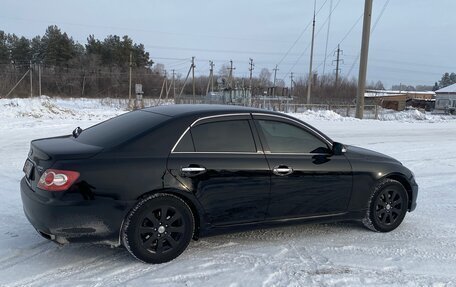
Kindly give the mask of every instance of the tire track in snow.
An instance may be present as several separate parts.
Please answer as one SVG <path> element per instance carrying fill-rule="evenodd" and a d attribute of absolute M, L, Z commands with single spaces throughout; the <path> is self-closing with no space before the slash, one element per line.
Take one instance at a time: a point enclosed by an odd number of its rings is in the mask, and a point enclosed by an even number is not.
<path fill-rule="evenodd" d="M 50 271 L 41 272 L 40 274 L 31 276 L 23 279 L 14 283 L 11 287 L 20 286 L 29 286 L 48 285 L 54 283 L 59 282 L 63 279 L 73 278 L 81 274 L 89 274 L 94 271 L 95 271 L 104 266 L 110 266 L 110 264 L 113 260 L 115 262 L 117 258 L 126 257 L 125 254 L 120 253 L 114 254 L 105 254 L 101 256 L 91 257 L 77 261 L 73 263 L 67 264 L 64 266 L 49 270 Z M 81 247 L 81 249 L 85 247 Z"/>
<path fill-rule="evenodd" d="M 53 243 L 47 241 L 43 241 L 45 242 L 38 243 L 26 248 L 14 249 L 9 256 L 0 259 L 0 270 L 7 270 L 27 261 L 33 258 L 43 254 L 52 250 L 49 246 Z M 50 248 L 40 248 L 46 246 Z"/>

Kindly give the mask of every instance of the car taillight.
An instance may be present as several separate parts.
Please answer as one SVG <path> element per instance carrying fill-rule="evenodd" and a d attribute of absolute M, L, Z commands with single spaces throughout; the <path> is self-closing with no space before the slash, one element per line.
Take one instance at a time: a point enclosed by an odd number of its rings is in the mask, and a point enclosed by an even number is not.
<path fill-rule="evenodd" d="M 79 177 L 80 173 L 75 171 L 61 170 L 51 169 L 47 169 L 41 176 L 37 186 L 38 188 L 49 191 L 63 191 L 68 189 Z"/>

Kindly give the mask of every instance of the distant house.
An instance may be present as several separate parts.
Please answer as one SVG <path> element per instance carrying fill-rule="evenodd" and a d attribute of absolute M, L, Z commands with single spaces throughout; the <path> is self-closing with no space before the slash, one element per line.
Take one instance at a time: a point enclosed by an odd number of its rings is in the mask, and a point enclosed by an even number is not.
<path fill-rule="evenodd" d="M 436 91 L 436 101 L 435 110 L 438 111 L 443 111 L 447 113 L 455 113 L 456 107 L 456 84 L 454 84 L 443 88 Z"/>
<path fill-rule="evenodd" d="M 430 105 L 433 104 L 435 96 L 435 92 L 429 91 L 422 92 L 418 91 L 402 91 L 380 90 L 366 90 L 365 95 L 365 103 L 368 105 L 379 105 L 385 108 L 400 111 L 404 110 L 408 105 L 412 105 L 412 103 L 421 103 L 421 105 L 428 106 L 427 103 Z"/>

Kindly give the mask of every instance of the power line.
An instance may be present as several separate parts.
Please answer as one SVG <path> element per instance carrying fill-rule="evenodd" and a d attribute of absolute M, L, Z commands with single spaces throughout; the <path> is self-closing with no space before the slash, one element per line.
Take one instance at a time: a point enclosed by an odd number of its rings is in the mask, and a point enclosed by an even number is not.
<path fill-rule="evenodd" d="M 344 36 L 338 43 L 338 46 L 342 44 L 346 38 L 350 35 L 353 30 L 358 24 L 362 18 L 363 17 L 363 13 L 361 13 L 357 20 L 355 22 Z M 331 54 L 333 54 L 336 50 L 337 52 L 337 46 L 336 48 L 326 55 L 325 57 L 327 57 Z M 323 64 L 323 63 L 322 61 L 316 69 L 317 71 Z"/>
<path fill-rule="evenodd" d="M 300 54 L 298 58 L 294 63 L 292 66 L 285 75 L 284 78 L 285 79 L 290 73 L 298 63 L 310 47 L 311 43 L 309 43 L 305 50 Z M 333 12 L 334 12 L 336 8 L 337 8 L 341 1 L 342 0 L 339 0 L 336 4 L 332 11 Z M 324 25 L 328 19 L 329 18 L 328 16 L 324 22 L 323 21 L 322 27 L 324 27 Z M 321 30 L 320 28 L 315 35 L 318 36 Z"/>
<path fill-rule="evenodd" d="M 282 52 L 266 51 L 241 50 L 234 50 L 214 49 L 192 48 L 187 48 L 171 46 L 164 46 L 156 45 L 144 44 L 145 47 L 159 49 L 173 50 L 186 51 L 208 52 L 215 53 L 222 53 L 227 54 L 225 53 L 244 54 L 266 55 L 282 55 Z"/>
<path fill-rule="evenodd" d="M 268 42 L 272 42 L 277 43 L 277 42 L 290 43 L 287 41 L 281 41 L 266 39 L 251 38 L 233 37 L 216 35 L 206 34 L 192 34 L 185 32 L 175 32 L 155 30 L 139 28 L 116 26 L 99 25 L 78 23 L 56 21 L 51 19 L 44 20 L 40 19 L 25 18 L 4 16 L 5 15 L 0 15 L 0 18 L 12 20 L 17 21 L 32 22 L 45 23 L 45 24 L 54 23 L 60 25 L 64 25 L 84 27 L 91 28 L 97 28 L 114 30 L 135 31 L 168 35 L 172 35 L 181 37 L 183 36 L 195 38 L 194 37 L 208 38 L 221 39 L 236 40 L 249 41 Z"/>
<path fill-rule="evenodd" d="M 330 30 L 331 17 L 332 11 L 333 0 L 330 0 L 329 17 L 327 28 L 327 33 L 325 47 L 325 55 L 323 67 L 323 71 L 322 74 L 325 74 L 326 60 L 327 60 L 328 46 Z"/>
<path fill-rule="evenodd" d="M 338 43 L 339 45 L 343 43 L 345 39 L 349 36 L 355 27 L 356 27 L 363 17 L 363 13 L 361 13 L 357 20 L 355 22 L 347 32 L 344 36 Z"/>
<path fill-rule="evenodd" d="M 294 48 L 297 43 L 302 37 L 307 30 L 313 22 L 313 20 L 311 20 L 301 32 L 297 38 L 290 47 L 285 54 L 277 64 L 278 65 L 280 65 L 283 61 L 289 54 L 292 49 Z M 328 0 L 325 0 L 325 1 L 321 6 L 316 13 L 317 16 L 321 10 Z"/>

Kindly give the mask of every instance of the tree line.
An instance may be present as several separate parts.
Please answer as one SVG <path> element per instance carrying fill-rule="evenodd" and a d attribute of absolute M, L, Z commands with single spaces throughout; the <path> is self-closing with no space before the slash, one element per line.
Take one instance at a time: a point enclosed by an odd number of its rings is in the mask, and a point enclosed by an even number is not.
<path fill-rule="evenodd" d="M 0 96 L 6 95 L 25 73 L 32 73 L 32 83 L 34 87 L 34 95 L 38 95 L 38 79 L 41 75 L 41 86 L 43 94 L 51 96 L 86 97 L 122 97 L 128 94 L 128 76 L 131 54 L 131 64 L 135 81 L 143 82 L 149 89 L 154 90 L 161 80 L 159 73 L 151 69 L 153 63 L 148 52 L 145 51 L 144 45 L 134 43 L 132 39 L 127 36 L 120 37 L 116 35 L 111 35 L 102 40 L 96 39 L 93 35 L 89 35 L 85 45 L 78 43 L 56 26 L 49 26 L 43 36 L 37 36 L 29 39 L 0 31 Z M 30 95 L 30 83 L 24 79 L 11 95 L 23 97 Z"/>
<path fill-rule="evenodd" d="M 158 98 L 161 93 L 166 72 L 163 64 L 155 63 L 143 45 L 136 43 L 127 36 L 110 35 L 101 40 L 90 34 L 85 44 L 79 43 L 57 26 L 49 26 L 43 36 L 36 36 L 30 39 L 12 34 L 8 34 L 0 30 L 0 97 L 7 95 L 20 79 L 24 78 L 16 87 L 10 97 L 26 97 L 30 95 L 30 82 L 28 73 L 32 74 L 33 95 L 38 95 L 38 82 L 40 77 L 42 94 L 51 96 L 72 97 L 101 97 L 124 98 L 129 95 L 129 71 L 132 70 L 132 83 L 142 83 L 145 97 Z M 340 77 L 336 86 L 334 75 L 313 75 L 311 103 L 352 103 L 355 98 L 357 85 L 355 78 L 349 79 Z M 252 77 L 251 88 L 252 95 L 261 95 L 294 96 L 296 103 L 305 103 L 308 80 L 305 76 L 295 79 L 291 90 L 282 79 L 276 79 L 274 90 L 272 75 L 269 69 L 264 68 L 259 71 L 258 76 Z M 232 76 L 230 80 L 228 66 L 222 65 L 213 79 L 215 89 L 239 88 L 250 89 L 250 79 Z M 174 96 L 174 87 L 178 96 L 183 89 L 183 94 L 193 94 L 193 88 L 191 78 L 184 87 L 185 80 L 183 75 L 177 73 L 173 90 L 169 95 Z M 211 79 L 207 76 L 197 76 L 195 80 L 195 91 L 197 95 L 205 95 Z M 437 85 L 441 86 L 456 81 L 456 75 L 448 72 Z M 380 81 L 371 84 L 370 88 L 385 89 Z M 168 84 L 170 84 L 170 77 L 168 72 Z"/>
<path fill-rule="evenodd" d="M 161 93 L 166 72 L 164 64 L 154 63 L 149 53 L 145 51 L 144 45 L 136 43 L 127 36 L 110 35 L 102 40 L 96 39 L 94 35 L 89 35 L 85 44 L 79 43 L 58 27 L 54 25 L 48 27 L 43 36 L 36 36 L 30 39 L 0 31 L 0 97 L 7 95 L 16 84 L 21 80 L 9 97 L 25 97 L 30 96 L 30 73 L 32 77 L 33 95 L 39 95 L 38 87 L 40 81 L 42 94 L 50 96 L 71 97 L 101 97 L 124 98 L 128 96 L 130 65 L 132 70 L 132 83 L 142 83 L 145 97 L 158 98 Z M 337 101 L 345 101 L 349 102 L 355 97 L 356 89 L 355 80 L 340 79 L 339 86 L 335 88 L 333 75 L 313 78 L 312 99 L 313 103 Z M 294 81 L 292 90 L 286 88 L 285 81 L 277 79 L 274 94 L 278 96 L 294 96 L 298 102 L 304 103 L 308 79 L 300 78 Z M 227 74 L 227 66 L 223 65 L 219 70 L 219 74 L 213 77 L 215 89 L 240 88 L 250 89 L 250 79 L 233 76 L 230 80 Z M 252 78 L 251 86 L 253 95 L 271 95 L 273 83 L 272 74 L 267 68 L 263 68 L 256 77 Z M 183 94 L 192 94 L 193 88 L 191 79 L 184 87 L 185 78 L 177 73 L 173 90 L 169 95 L 174 96 L 174 86 L 177 94 L 183 89 Z M 210 81 L 209 76 L 197 76 L 195 80 L 195 92 L 199 95 L 205 95 Z"/>

